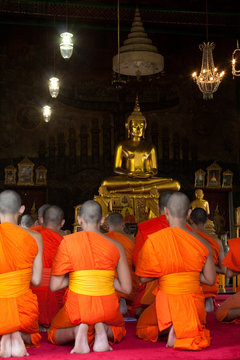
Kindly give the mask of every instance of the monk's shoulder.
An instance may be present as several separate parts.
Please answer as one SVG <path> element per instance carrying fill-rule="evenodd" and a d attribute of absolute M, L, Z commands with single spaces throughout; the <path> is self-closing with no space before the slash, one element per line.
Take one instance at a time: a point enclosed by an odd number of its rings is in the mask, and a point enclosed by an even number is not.
<path fill-rule="evenodd" d="M 100 235 L 106 240 L 110 242 L 110 243 L 116 247 L 120 254 L 121 256 L 122 252 L 124 252 L 125 251 L 123 246 L 118 240 L 114 239 L 111 237 L 104 234 Z"/>
<path fill-rule="evenodd" d="M 230 248 L 233 252 L 234 250 L 238 251 L 240 248 L 240 238 L 231 238 L 233 239 L 228 239 L 228 243 L 230 247 Z"/>

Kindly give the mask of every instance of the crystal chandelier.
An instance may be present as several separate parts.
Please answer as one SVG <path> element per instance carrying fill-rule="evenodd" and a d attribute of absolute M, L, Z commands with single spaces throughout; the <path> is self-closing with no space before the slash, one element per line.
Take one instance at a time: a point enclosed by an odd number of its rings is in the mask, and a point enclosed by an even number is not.
<path fill-rule="evenodd" d="M 61 54 L 64 59 L 68 59 L 72 56 L 73 50 L 73 38 L 72 40 L 73 34 L 68 32 L 63 32 L 65 33 L 60 34 L 61 39 L 60 46 L 60 50 Z"/>
<path fill-rule="evenodd" d="M 59 93 L 59 79 L 56 77 L 51 77 L 49 80 L 49 91 L 52 98 L 57 98 L 57 97 Z"/>
<path fill-rule="evenodd" d="M 239 43 L 237 39 L 237 47 L 234 51 L 232 55 L 232 71 L 233 77 L 236 76 L 240 76 L 240 66 L 239 62 L 240 52 Z M 237 68 L 236 70 L 236 66 L 237 64 Z"/>
<path fill-rule="evenodd" d="M 203 99 L 213 99 L 213 93 L 216 92 L 222 80 L 225 71 L 219 73 L 214 65 L 212 51 L 216 45 L 213 43 L 205 42 L 199 45 L 200 50 L 203 52 L 202 57 L 202 63 L 201 70 L 199 76 L 195 71 L 192 75 L 193 79 L 197 84 L 200 90 L 203 94 Z"/>
<path fill-rule="evenodd" d="M 141 18 L 140 13 L 138 8 L 136 8 L 135 15 L 132 26 L 131 31 L 120 50 L 120 56 L 119 53 L 113 57 L 113 63 L 112 67 L 114 72 L 124 75 L 131 76 L 135 76 L 138 80 L 142 76 L 144 76 L 156 74 L 162 71 L 164 67 L 164 59 L 162 55 L 158 53 L 157 47 L 153 45 L 151 39 L 149 39 L 144 29 Z"/>
<path fill-rule="evenodd" d="M 51 120 L 50 119 L 52 111 L 50 106 L 46 105 L 47 106 L 43 106 L 42 111 L 44 121 L 47 123 Z"/>

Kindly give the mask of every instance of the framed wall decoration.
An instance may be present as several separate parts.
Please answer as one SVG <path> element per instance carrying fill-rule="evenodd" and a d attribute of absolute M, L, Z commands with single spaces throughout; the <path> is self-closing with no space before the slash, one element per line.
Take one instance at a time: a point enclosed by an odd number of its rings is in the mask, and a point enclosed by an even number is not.
<path fill-rule="evenodd" d="M 204 188 L 205 186 L 205 178 L 206 172 L 204 170 L 200 169 L 195 172 L 195 188 Z"/>
<path fill-rule="evenodd" d="M 221 170 L 222 170 L 220 166 L 214 161 L 208 168 L 207 166 L 207 187 L 212 188 L 220 188 L 221 186 Z"/>
<path fill-rule="evenodd" d="M 222 188 L 232 188 L 233 172 L 229 170 L 227 170 L 224 172 L 223 173 Z"/>
<path fill-rule="evenodd" d="M 12 165 L 8 165 L 10 166 L 5 167 L 4 172 L 5 170 L 5 179 L 4 184 L 7 185 L 16 185 L 16 173 L 17 169 Z"/>
<path fill-rule="evenodd" d="M 38 166 L 35 171 L 36 183 L 36 185 L 47 185 L 47 169 L 45 167 L 41 165 L 42 166 Z"/>
<path fill-rule="evenodd" d="M 28 158 L 24 158 L 19 164 L 18 162 L 18 180 L 17 185 L 34 185 L 33 179 L 34 163 L 29 160 Z"/>

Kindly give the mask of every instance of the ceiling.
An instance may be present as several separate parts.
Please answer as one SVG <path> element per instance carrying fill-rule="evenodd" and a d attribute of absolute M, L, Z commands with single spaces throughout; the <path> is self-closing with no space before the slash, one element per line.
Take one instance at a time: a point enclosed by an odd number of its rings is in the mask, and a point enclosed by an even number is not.
<path fill-rule="evenodd" d="M 57 23 L 65 23 L 67 18 L 70 27 L 77 27 L 107 30 L 115 30 L 117 25 L 117 0 L 102 0 L 69 1 L 61 0 L 52 1 L 16 0 L 0 0 L 0 24 L 18 24 L 34 26 L 53 26 Z M 143 22 L 147 32 L 159 33 L 176 34 L 180 33 L 192 36 L 198 36 L 206 31 L 206 0 L 177 0 L 144 0 L 134 1 L 120 0 L 120 19 L 121 31 L 129 31 L 133 18 L 136 4 L 139 6 Z M 215 36 L 239 38 L 240 34 L 240 3 L 234 0 L 222 1 L 210 0 L 208 6 L 208 22 L 209 30 Z"/>

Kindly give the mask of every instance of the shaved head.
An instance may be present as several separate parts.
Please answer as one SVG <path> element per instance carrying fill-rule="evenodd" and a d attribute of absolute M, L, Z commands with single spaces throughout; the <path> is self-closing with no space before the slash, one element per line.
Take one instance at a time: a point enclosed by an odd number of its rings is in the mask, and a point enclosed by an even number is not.
<path fill-rule="evenodd" d="M 43 217 L 43 215 L 45 211 L 49 206 L 50 208 L 50 205 L 48 204 L 43 204 L 38 210 L 38 217 Z"/>
<path fill-rule="evenodd" d="M 174 193 L 170 191 L 165 191 L 161 193 L 159 197 L 159 207 L 162 214 L 164 211 L 164 207 L 166 207 L 169 199 L 172 194 Z"/>
<path fill-rule="evenodd" d="M 23 215 L 21 219 L 21 223 L 20 224 L 22 227 L 29 228 L 32 226 L 33 226 L 34 221 L 33 220 L 31 216 L 32 215 L 27 214 L 25 215 Z"/>
<path fill-rule="evenodd" d="M 101 221 L 102 217 L 102 210 L 101 205 L 97 202 L 93 200 L 89 200 L 85 202 L 84 202 L 80 209 L 80 211 L 79 216 L 87 223 L 92 224 L 96 224 L 96 225 Z"/>
<path fill-rule="evenodd" d="M 190 206 L 190 203 L 188 198 L 184 193 L 180 192 L 175 192 L 177 193 L 173 193 L 169 199 L 167 205 L 167 207 L 171 216 L 177 218 L 182 219 L 186 219 L 187 217 Z"/>
<path fill-rule="evenodd" d="M 208 218 L 207 213 L 204 209 L 200 208 L 195 208 L 191 213 L 190 218 L 193 222 L 193 223 L 197 225 L 202 224 L 204 225 L 207 222 Z"/>
<path fill-rule="evenodd" d="M 110 226 L 118 226 L 123 224 L 124 222 L 123 216 L 119 213 L 116 212 L 112 213 L 107 217 L 107 224 Z"/>
<path fill-rule="evenodd" d="M 63 210 L 59 207 L 54 205 L 52 206 L 48 205 L 43 214 L 43 223 L 45 227 L 50 224 L 57 226 L 60 226 L 64 218 L 64 214 Z"/>
<path fill-rule="evenodd" d="M 0 213 L 5 214 L 13 214 L 11 215 L 17 214 L 21 206 L 21 199 L 19 195 L 14 191 L 10 190 L 6 190 L 0 193 Z"/>

